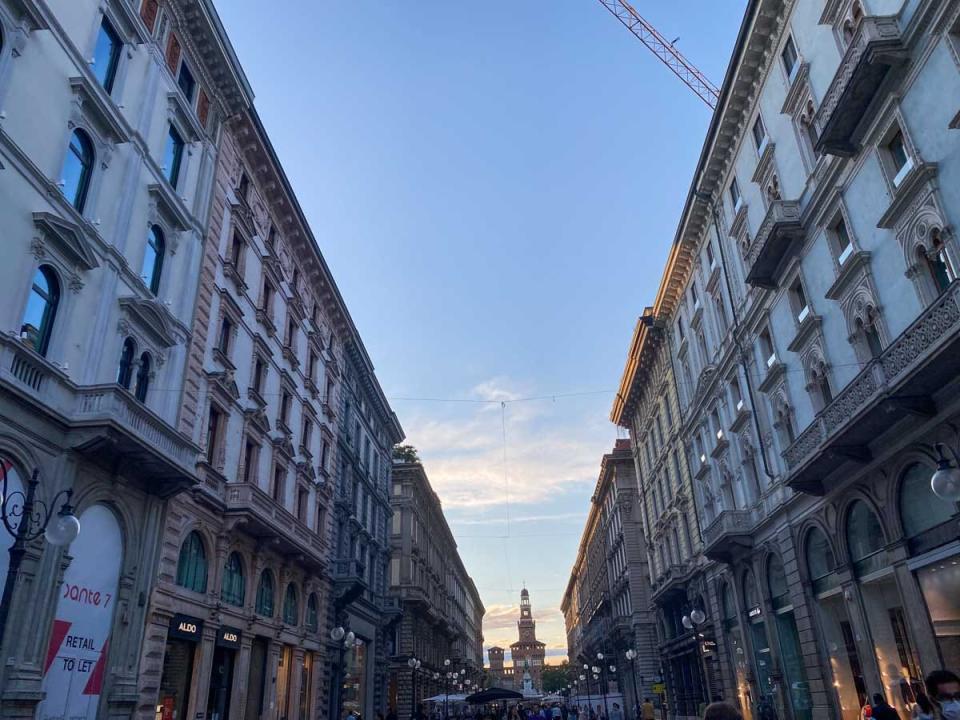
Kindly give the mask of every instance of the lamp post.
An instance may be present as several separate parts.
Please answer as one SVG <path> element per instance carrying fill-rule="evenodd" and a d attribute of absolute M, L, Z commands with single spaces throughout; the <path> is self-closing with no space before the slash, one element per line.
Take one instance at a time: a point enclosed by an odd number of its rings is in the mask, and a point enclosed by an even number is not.
<path fill-rule="evenodd" d="M 13 592 L 27 545 L 43 535 L 48 543 L 54 546 L 68 546 L 79 535 L 80 524 L 71 504 L 73 489 L 63 490 L 56 494 L 49 505 L 36 498 L 36 491 L 39 484 L 38 470 L 34 469 L 28 482 L 26 494 L 19 490 L 10 492 L 6 462 L 0 461 L 2 472 L 2 493 L 0 497 L 0 518 L 6 530 L 14 540 L 9 550 L 10 560 L 0 603 L 0 649 L 2 646 Z M 63 503 L 53 523 L 54 508 L 63 496 Z"/>
<path fill-rule="evenodd" d="M 583 683 L 586 679 L 586 675 L 581 673 L 578 677 L 578 682 Z M 578 683 L 578 700 L 580 700 L 580 686 Z M 588 686 L 588 706 L 589 704 L 589 684 Z"/>
<path fill-rule="evenodd" d="M 339 719 L 342 714 L 344 680 L 346 679 L 346 651 L 351 648 L 355 647 L 358 642 L 356 638 L 355 633 L 341 626 L 336 626 L 330 632 L 330 638 L 339 644 L 339 660 L 337 668 L 341 676 L 335 698 L 335 717 Z"/>
<path fill-rule="evenodd" d="M 698 660 L 698 665 L 703 678 L 703 694 L 708 704 L 712 701 L 712 696 L 701 644 L 702 633 L 698 632 L 697 628 L 701 625 L 705 623 L 706 619 L 705 613 L 699 608 L 694 608 L 688 615 L 684 615 L 681 619 L 681 624 L 687 629 L 692 631 L 696 645 L 696 652 Z"/>
<path fill-rule="evenodd" d="M 599 672 L 602 678 L 601 692 L 602 692 L 604 704 L 604 712 L 607 719 L 609 719 L 609 711 L 607 703 L 607 689 L 606 667 L 602 665 L 604 659 L 604 655 L 602 652 L 598 652 L 596 656 L 601 665 Z"/>
<path fill-rule="evenodd" d="M 414 657 L 411 656 L 407 662 L 408 666 L 411 670 L 411 709 L 410 718 L 416 718 L 416 671 L 422 663 Z"/>
<path fill-rule="evenodd" d="M 449 668 L 451 664 L 451 659 L 445 659 L 443 664 L 445 669 L 445 678 L 444 687 L 445 691 L 444 710 L 444 720 L 448 719 L 448 707 L 449 685 L 451 674 Z"/>
<path fill-rule="evenodd" d="M 638 715 L 637 710 L 640 706 L 639 691 L 636 678 L 635 662 L 637 656 L 636 652 L 632 647 L 626 651 L 625 655 L 630 663 L 631 671 L 630 673 L 634 692 L 634 715 Z"/>

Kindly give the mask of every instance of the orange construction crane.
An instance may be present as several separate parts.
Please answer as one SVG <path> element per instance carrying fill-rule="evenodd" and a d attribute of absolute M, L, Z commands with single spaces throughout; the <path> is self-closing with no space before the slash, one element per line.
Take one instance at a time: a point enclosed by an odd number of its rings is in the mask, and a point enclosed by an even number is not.
<path fill-rule="evenodd" d="M 633 7 L 625 0 L 599 0 L 613 15 L 645 45 L 700 98 L 713 110 L 716 106 L 719 96 L 719 89 L 710 81 L 649 23 L 641 17 Z"/>

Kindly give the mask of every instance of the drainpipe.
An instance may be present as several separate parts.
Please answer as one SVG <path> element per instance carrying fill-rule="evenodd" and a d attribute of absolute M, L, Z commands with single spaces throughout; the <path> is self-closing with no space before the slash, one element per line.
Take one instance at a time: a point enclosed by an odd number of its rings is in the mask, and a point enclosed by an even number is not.
<path fill-rule="evenodd" d="M 730 303 L 733 321 L 733 338 L 736 348 L 740 364 L 744 372 L 747 386 L 747 391 L 750 401 L 754 428 L 757 435 L 758 444 L 761 454 L 764 473 L 771 482 L 777 478 L 770 470 L 767 454 L 760 427 L 752 381 L 747 360 L 747 356 L 742 346 L 739 333 L 740 327 L 740 322 L 732 291 L 732 284 L 730 278 L 717 210 L 711 194 L 704 191 L 696 190 L 693 195 L 709 205 L 716 235 L 717 235 L 721 266 Z"/>

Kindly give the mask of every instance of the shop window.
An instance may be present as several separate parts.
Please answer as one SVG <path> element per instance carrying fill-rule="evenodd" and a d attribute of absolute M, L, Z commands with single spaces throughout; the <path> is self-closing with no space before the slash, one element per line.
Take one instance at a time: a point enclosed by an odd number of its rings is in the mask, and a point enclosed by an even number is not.
<path fill-rule="evenodd" d="M 857 575 L 863 575 L 883 567 L 885 563 L 884 551 L 885 541 L 882 529 L 876 514 L 862 501 L 855 501 L 848 512 L 847 517 L 846 537 L 851 560 L 854 564 Z"/>
<path fill-rule="evenodd" d="M 52 268 L 47 265 L 41 265 L 36 271 L 22 321 L 20 333 L 21 339 L 27 342 L 40 355 L 46 355 L 60 298 L 60 287 L 59 282 Z"/>
<path fill-rule="evenodd" d="M 129 337 L 124 340 L 118 369 L 117 384 L 126 389 L 129 389 L 131 384 L 136 350 L 135 343 L 133 339 Z"/>
<path fill-rule="evenodd" d="M 318 604 L 317 595 L 314 593 L 309 596 L 307 604 L 305 623 L 308 630 L 315 632 L 318 630 Z"/>
<path fill-rule="evenodd" d="M 258 585 L 255 608 L 256 613 L 265 617 L 273 617 L 274 613 L 274 580 L 272 571 L 266 568 L 261 574 Z"/>
<path fill-rule="evenodd" d="M 154 295 L 158 294 L 163 265 L 165 249 L 165 244 L 163 231 L 155 225 L 150 228 L 148 235 L 142 263 L 140 277 Z"/>
<path fill-rule="evenodd" d="M 899 495 L 899 506 L 904 535 L 908 538 L 913 538 L 951 519 L 955 513 L 955 506 L 941 500 L 932 492 L 930 482 L 934 470 L 927 466 L 919 463 L 909 465 L 902 476 Z"/>
<path fill-rule="evenodd" d="M 824 533 L 818 528 L 814 528 L 807 537 L 806 556 L 808 572 L 816 594 L 840 584 L 834 573 L 836 563 L 829 541 Z"/>
<path fill-rule="evenodd" d="M 298 601 L 296 588 L 293 583 L 289 583 L 286 588 L 283 609 L 283 623 L 290 625 L 298 625 Z"/>
<path fill-rule="evenodd" d="M 242 607 L 244 600 L 244 582 L 243 565 L 239 553 L 233 551 L 230 555 L 225 565 L 221 591 L 221 598 L 223 602 L 236 607 Z"/>
<path fill-rule="evenodd" d="M 200 593 L 206 592 L 207 582 L 207 561 L 203 542 L 198 532 L 193 531 L 188 534 L 181 547 L 177 567 L 176 584 L 189 590 Z"/>
<path fill-rule="evenodd" d="M 142 403 L 146 403 L 149 386 L 151 378 L 152 364 L 150 355 L 145 352 L 140 357 L 139 366 L 136 379 L 135 396 L 138 401 Z"/>
<path fill-rule="evenodd" d="M 105 16 L 102 20 L 92 58 L 91 69 L 96 78 L 108 95 L 112 92 L 121 53 L 122 43 L 118 35 L 107 18 Z"/>
<path fill-rule="evenodd" d="M 64 195 L 77 211 L 83 213 L 94 163 L 93 145 L 88 134 L 80 128 L 73 132 L 62 172 L 61 184 Z"/>

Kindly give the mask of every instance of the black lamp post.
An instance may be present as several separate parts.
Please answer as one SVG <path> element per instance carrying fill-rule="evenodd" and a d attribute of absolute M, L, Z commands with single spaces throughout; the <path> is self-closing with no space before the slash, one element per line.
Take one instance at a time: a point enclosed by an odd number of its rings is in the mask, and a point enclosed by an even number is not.
<path fill-rule="evenodd" d="M 408 666 L 411 670 L 411 711 L 410 718 L 416 718 L 416 672 L 422 662 L 411 656 L 408 660 Z"/>
<path fill-rule="evenodd" d="M 630 673 L 634 692 L 634 715 L 638 715 L 637 710 L 640 705 L 640 700 L 639 691 L 636 678 L 635 663 L 637 655 L 636 651 L 632 647 L 626 651 L 625 655 L 630 663 L 631 669 Z"/>
<path fill-rule="evenodd" d="M 342 714 L 343 705 L 344 683 L 346 676 L 346 651 L 351 648 L 355 647 L 356 639 L 355 633 L 341 626 L 336 626 L 330 632 L 331 638 L 340 645 L 339 650 L 339 661 L 337 668 L 340 677 L 336 691 L 334 714 L 334 720 L 339 720 Z"/>
<path fill-rule="evenodd" d="M 444 660 L 444 666 L 445 670 L 444 681 L 445 698 L 444 703 L 444 720 L 445 720 L 449 717 L 448 712 L 449 685 L 451 674 L 449 668 L 451 664 L 451 660 L 449 658 Z"/>
<path fill-rule="evenodd" d="M 80 524 L 71 507 L 72 489 L 63 490 L 55 495 L 49 506 L 36 498 L 36 491 L 39 484 L 38 470 L 34 470 L 27 484 L 27 491 L 9 491 L 7 463 L 0 461 L 2 472 L 2 493 L 0 497 L 0 518 L 6 531 L 15 539 L 9 550 L 10 559 L 0 604 L 0 649 L 2 646 L 13 592 L 27 545 L 43 535 L 48 543 L 55 546 L 68 546 L 79 534 Z M 63 503 L 54 520 L 54 508 L 63 496 Z"/>
<path fill-rule="evenodd" d="M 604 706 L 604 712 L 607 719 L 609 720 L 609 710 L 607 702 L 607 687 L 606 668 L 605 666 L 601 666 L 598 674 L 600 674 L 602 679 L 601 691 L 603 696 Z M 603 663 L 604 655 L 602 652 L 598 652 L 596 656 L 599 662 Z"/>

